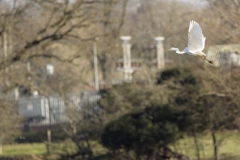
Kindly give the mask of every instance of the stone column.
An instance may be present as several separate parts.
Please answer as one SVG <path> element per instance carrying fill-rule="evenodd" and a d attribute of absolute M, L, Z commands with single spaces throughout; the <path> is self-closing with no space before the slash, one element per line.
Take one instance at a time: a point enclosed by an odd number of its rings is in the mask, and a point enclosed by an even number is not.
<path fill-rule="evenodd" d="M 156 46 L 157 50 L 157 68 L 160 69 L 164 69 L 165 67 L 164 52 L 163 44 L 163 40 L 166 38 L 162 37 L 155 37 L 155 39 L 157 42 Z"/>
<path fill-rule="evenodd" d="M 123 64 L 124 80 L 127 81 L 131 81 L 132 79 L 132 75 L 133 71 L 131 65 L 131 43 L 130 45 L 129 40 L 132 38 L 129 36 L 122 36 L 120 37 L 123 42 L 122 44 L 123 52 Z"/>
<path fill-rule="evenodd" d="M 98 66 L 97 51 L 97 44 L 96 44 L 98 39 L 97 36 L 93 42 L 93 49 L 94 63 L 94 76 L 95 90 L 98 91 L 99 91 L 99 87 L 98 72 Z"/>

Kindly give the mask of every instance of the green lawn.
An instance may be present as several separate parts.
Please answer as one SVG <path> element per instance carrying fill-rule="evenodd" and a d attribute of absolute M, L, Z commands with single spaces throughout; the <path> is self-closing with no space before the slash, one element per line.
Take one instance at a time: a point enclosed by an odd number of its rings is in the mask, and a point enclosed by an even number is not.
<path fill-rule="evenodd" d="M 235 156 L 239 156 L 240 158 L 240 132 L 235 131 L 235 132 L 231 131 L 233 132 L 223 132 L 219 134 L 217 134 L 217 140 L 221 141 L 219 149 L 219 154 L 222 159 L 223 160 L 225 156 L 226 157 Z M 3 148 L 3 156 L 27 155 L 41 155 L 46 153 L 46 145 L 43 143 L 35 143 L 31 144 L 24 144 L 4 145 Z M 196 159 L 196 152 L 194 143 L 193 138 L 189 137 L 185 137 L 187 138 L 182 139 L 175 144 L 176 145 L 171 146 L 172 149 L 184 154 L 188 156 L 192 159 Z M 201 158 L 206 159 L 213 157 L 213 149 L 211 135 L 209 134 L 210 135 L 199 136 L 199 139 L 198 139 L 200 147 L 200 152 Z M 56 154 L 59 153 L 70 152 L 74 152 L 76 148 L 76 147 L 73 143 L 69 142 L 64 142 L 66 143 L 53 143 L 52 146 L 52 152 Z M 103 148 L 100 144 L 96 142 L 92 142 L 92 145 L 94 149 L 94 155 L 98 156 L 99 155 L 106 153 L 106 149 Z"/>
<path fill-rule="evenodd" d="M 234 131 L 230 132 L 223 132 L 219 134 L 217 134 L 217 139 L 219 143 L 219 154 L 220 158 L 224 159 L 224 157 L 240 157 L 240 132 Z M 182 139 L 175 144 L 175 145 L 171 147 L 172 149 L 191 157 L 191 159 L 196 159 L 196 148 L 194 144 L 194 139 L 190 137 L 185 137 L 187 138 Z M 213 157 L 213 147 L 211 134 L 207 134 L 209 135 L 199 136 L 198 139 L 200 150 L 200 157 L 204 159 L 208 159 Z"/>
<path fill-rule="evenodd" d="M 7 156 L 22 155 L 31 155 L 42 154 L 46 153 L 46 145 L 43 143 L 34 143 L 32 144 L 20 144 L 8 145 L 4 145 L 3 148 L 3 156 Z"/>
<path fill-rule="evenodd" d="M 25 143 L 27 144 L 22 144 L 4 145 L 3 148 L 3 156 L 14 156 L 19 155 L 17 156 L 28 155 L 40 155 L 45 154 L 47 153 L 46 144 L 44 143 Z M 74 152 L 76 151 L 76 147 L 74 143 L 67 141 L 60 143 L 52 143 L 51 148 L 51 150 L 53 154 L 57 154 L 66 152 L 69 153 Z M 92 141 L 91 144 L 94 149 L 94 155 L 98 156 L 99 155 L 105 154 L 107 150 L 100 144 L 95 141 Z"/>

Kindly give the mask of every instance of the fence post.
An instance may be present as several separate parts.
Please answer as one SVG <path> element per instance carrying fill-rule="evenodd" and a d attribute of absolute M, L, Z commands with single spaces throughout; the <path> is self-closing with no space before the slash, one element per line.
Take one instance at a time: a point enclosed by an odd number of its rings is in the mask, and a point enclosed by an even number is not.
<path fill-rule="evenodd" d="M 51 130 L 48 129 L 47 132 L 47 154 L 50 154 L 51 152 Z"/>
<path fill-rule="evenodd" d="M 3 154 L 2 149 L 2 142 L 0 142 L 0 155 L 2 155 Z"/>

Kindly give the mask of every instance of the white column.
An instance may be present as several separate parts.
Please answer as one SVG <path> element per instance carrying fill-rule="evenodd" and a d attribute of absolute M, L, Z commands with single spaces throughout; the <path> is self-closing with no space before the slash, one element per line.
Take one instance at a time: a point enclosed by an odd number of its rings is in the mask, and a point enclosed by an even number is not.
<path fill-rule="evenodd" d="M 96 37 L 93 43 L 93 49 L 94 63 L 94 75 L 95 87 L 96 91 L 99 91 L 99 87 L 98 74 L 98 66 L 97 62 L 98 64 L 97 57 L 97 50 L 96 41 L 99 39 Z"/>
<path fill-rule="evenodd" d="M 19 88 L 17 86 L 14 90 L 15 100 L 18 100 L 19 98 Z"/>
<path fill-rule="evenodd" d="M 124 80 L 129 81 L 133 80 L 132 79 L 132 73 L 133 71 L 131 65 L 131 43 L 130 45 L 129 40 L 132 38 L 129 36 L 122 36 L 120 37 L 123 42 L 122 44 L 123 52 L 123 66 L 124 76 Z"/>
<path fill-rule="evenodd" d="M 162 37 L 155 37 L 155 39 L 157 42 L 156 46 L 157 50 L 157 68 L 160 69 L 164 69 L 165 67 L 164 52 L 163 44 L 163 40 L 166 38 Z"/>

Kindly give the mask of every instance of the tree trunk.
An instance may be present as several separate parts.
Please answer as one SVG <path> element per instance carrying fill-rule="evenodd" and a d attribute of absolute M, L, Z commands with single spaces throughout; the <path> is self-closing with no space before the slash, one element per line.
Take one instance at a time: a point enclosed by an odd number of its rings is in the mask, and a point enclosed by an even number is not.
<path fill-rule="evenodd" d="M 218 155 L 218 148 L 216 136 L 214 128 L 211 133 L 212 135 L 213 144 L 214 150 L 214 160 L 219 160 Z"/>
<path fill-rule="evenodd" d="M 193 134 L 194 142 L 196 150 L 196 152 L 197 160 L 200 160 L 200 150 L 197 137 L 195 130 L 193 130 Z"/>
<path fill-rule="evenodd" d="M 93 159 L 93 153 L 90 145 L 90 141 L 88 137 L 87 140 L 86 138 L 87 148 L 88 156 L 89 160 Z M 87 137 L 89 136 L 85 136 Z"/>
<path fill-rule="evenodd" d="M 1 156 L 3 152 L 2 151 L 2 142 L 0 142 L 0 154 Z"/>

